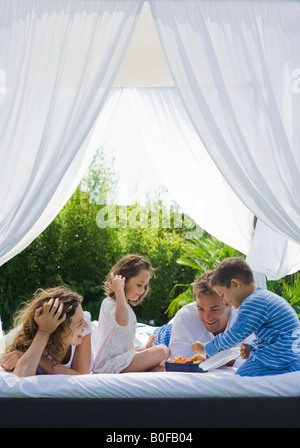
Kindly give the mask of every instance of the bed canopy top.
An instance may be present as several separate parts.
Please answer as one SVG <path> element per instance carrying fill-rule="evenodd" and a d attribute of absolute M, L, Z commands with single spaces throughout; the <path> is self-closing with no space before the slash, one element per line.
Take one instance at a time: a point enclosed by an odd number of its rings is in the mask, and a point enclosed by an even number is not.
<path fill-rule="evenodd" d="M 166 0 L 65 0 L 61 2 L 40 2 L 36 0 L 0 0 L 0 40 L 6 44 L 0 47 L 0 187 L 0 264 L 4 264 L 27 246 L 48 226 L 69 198 L 78 184 L 97 148 L 106 142 L 121 147 L 125 153 L 134 146 L 141 160 L 151 160 L 170 194 L 197 224 L 219 239 L 244 253 L 253 270 L 275 280 L 300 269 L 300 150 L 300 129 L 297 121 L 300 111 L 300 3 L 292 1 Z"/>

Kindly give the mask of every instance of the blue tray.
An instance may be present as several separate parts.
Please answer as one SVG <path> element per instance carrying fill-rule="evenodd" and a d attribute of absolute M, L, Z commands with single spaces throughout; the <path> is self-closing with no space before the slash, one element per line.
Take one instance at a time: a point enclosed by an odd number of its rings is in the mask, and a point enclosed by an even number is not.
<path fill-rule="evenodd" d="M 199 362 L 198 364 L 188 363 L 176 363 L 166 362 L 165 365 L 165 370 L 168 371 L 188 372 L 202 373 L 206 373 L 205 371 L 200 368 L 199 367 Z"/>

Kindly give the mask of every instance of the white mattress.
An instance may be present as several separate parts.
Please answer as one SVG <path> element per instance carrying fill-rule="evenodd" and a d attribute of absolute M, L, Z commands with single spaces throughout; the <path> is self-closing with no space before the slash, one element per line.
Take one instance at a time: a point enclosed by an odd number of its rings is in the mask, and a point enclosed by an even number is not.
<path fill-rule="evenodd" d="M 233 397 L 268 396 L 300 396 L 300 372 L 292 372 L 274 376 L 256 377 L 241 377 L 235 374 L 235 368 L 224 367 L 203 373 L 182 372 L 152 372 L 117 374 L 57 375 L 39 375 L 26 378 L 20 378 L 10 373 L 0 371 L 0 398 L 19 397 L 47 398 L 51 397 L 66 398 L 145 398 L 150 397 L 154 398 L 173 397 Z M 145 343 L 154 329 L 146 325 L 139 324 L 136 338 L 136 344 Z"/>
<path fill-rule="evenodd" d="M 117 374 L 93 374 L 73 376 L 69 375 L 41 375 L 25 378 L 19 378 L 10 373 L 0 371 L 0 397 L 32 397 L 89 398 L 131 398 L 139 397 L 143 398 L 152 397 L 160 398 L 167 397 L 229 397 L 236 396 L 240 397 L 257 396 L 300 396 L 300 372 L 292 372 L 274 376 L 256 377 L 241 377 L 234 374 L 234 368 L 221 368 L 207 373 L 152 372 Z"/>

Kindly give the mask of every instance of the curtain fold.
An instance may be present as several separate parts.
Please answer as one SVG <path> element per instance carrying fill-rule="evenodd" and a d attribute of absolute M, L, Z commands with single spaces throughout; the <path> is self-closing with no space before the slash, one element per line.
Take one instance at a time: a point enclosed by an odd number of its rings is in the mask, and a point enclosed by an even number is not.
<path fill-rule="evenodd" d="M 210 158 L 195 131 L 181 101 L 177 88 L 113 88 L 110 93 L 99 116 L 90 144 L 94 146 L 101 144 L 107 152 L 113 153 L 115 148 L 121 148 L 127 159 L 138 157 L 140 164 L 139 170 L 147 169 L 160 177 L 162 185 L 166 187 L 170 196 L 178 203 L 182 211 L 190 216 L 197 224 L 220 240 L 246 254 L 250 248 L 253 232 L 253 215 L 244 205 L 228 185 Z M 196 233 L 191 232 L 190 237 L 197 237 Z"/>
<path fill-rule="evenodd" d="M 299 251 L 300 235 L 300 153 L 299 149 L 300 131 L 298 120 L 300 113 L 300 95 L 295 83 L 295 75 L 300 65 L 300 3 L 292 1 L 245 1 L 149 0 L 152 13 L 168 64 L 188 114 L 207 151 L 227 182 L 243 204 L 263 223 L 265 235 L 272 236 L 272 240 L 276 245 L 279 237 L 287 238 L 294 251 Z M 253 244 L 251 259 L 260 261 Z M 299 263 L 294 263 L 291 269 L 299 269 Z"/>
<path fill-rule="evenodd" d="M 76 188 L 96 149 L 88 146 L 94 125 L 116 75 L 129 43 L 143 4 L 143 0 L 61 0 L 57 1 L 25 0 L 0 0 L 0 136 L 0 266 L 22 250 L 48 226 Z"/>
<path fill-rule="evenodd" d="M 147 90 L 119 93 L 116 102 L 126 100 L 136 127 L 136 136 L 148 151 L 161 176 L 174 198 L 197 223 L 221 240 L 245 253 L 254 270 L 266 273 L 271 280 L 300 269 L 300 150 L 300 128 L 297 121 L 300 114 L 300 3 L 293 1 L 248 0 L 241 2 L 234 0 L 201 1 L 195 0 L 148 0 L 167 61 L 180 96 L 175 90 L 155 91 Z M 49 225 L 77 186 L 97 147 L 89 143 L 97 132 L 95 124 L 124 56 L 143 5 L 142 0 L 0 0 L 0 266 L 21 251 Z M 258 224 L 253 235 L 252 220 L 254 215 L 258 217 Z M 107 116 L 104 121 L 111 130 Z"/>
<path fill-rule="evenodd" d="M 256 271 L 265 273 L 265 274 L 269 280 L 276 280 L 282 278 L 287 275 L 292 274 L 300 270 L 300 254 L 299 245 L 266 227 L 265 224 L 258 220 L 248 253 L 246 259 L 250 266 L 255 266 Z"/>

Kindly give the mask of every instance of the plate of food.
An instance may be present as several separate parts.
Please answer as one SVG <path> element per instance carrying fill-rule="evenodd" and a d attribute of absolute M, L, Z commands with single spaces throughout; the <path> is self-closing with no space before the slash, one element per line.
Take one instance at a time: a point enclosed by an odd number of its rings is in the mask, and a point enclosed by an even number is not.
<path fill-rule="evenodd" d="M 217 368 L 223 366 L 227 363 L 237 358 L 240 354 L 240 346 L 236 346 L 229 349 L 222 351 L 207 359 L 202 356 L 198 354 L 195 355 L 191 358 L 184 358 L 179 356 L 165 363 L 165 367 L 166 371 L 196 372 L 203 373 Z"/>
<path fill-rule="evenodd" d="M 192 357 L 188 358 L 184 358 L 180 356 L 178 356 L 167 362 L 165 364 L 166 371 L 170 371 L 191 372 L 199 372 L 197 373 L 205 372 L 200 368 L 200 364 L 206 359 L 204 357 L 198 354 L 197 354 Z"/>

